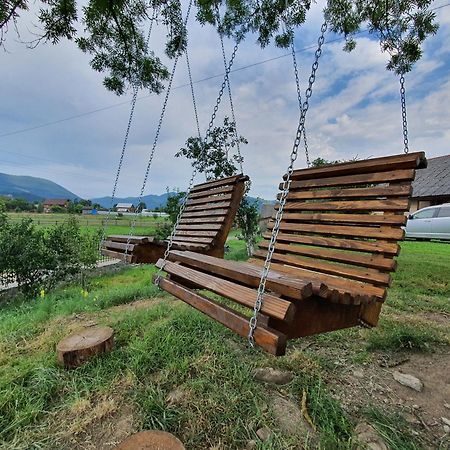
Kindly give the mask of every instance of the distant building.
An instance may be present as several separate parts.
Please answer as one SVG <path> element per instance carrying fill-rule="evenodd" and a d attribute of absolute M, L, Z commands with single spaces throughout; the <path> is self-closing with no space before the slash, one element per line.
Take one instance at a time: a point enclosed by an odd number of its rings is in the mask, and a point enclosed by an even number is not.
<path fill-rule="evenodd" d="M 62 208 L 67 208 L 68 204 L 69 204 L 70 200 L 66 199 L 46 199 L 43 203 L 43 207 L 44 213 L 49 213 L 52 211 L 52 207 L 57 206 L 58 206 Z"/>
<path fill-rule="evenodd" d="M 437 205 L 450 202 L 450 155 L 433 158 L 429 158 L 427 168 L 418 170 L 416 174 L 416 179 L 412 182 L 413 190 L 410 212 L 429 206 Z"/>
<path fill-rule="evenodd" d="M 118 203 L 116 206 L 116 212 L 122 213 L 127 212 L 131 212 L 131 213 L 135 212 L 135 208 L 133 204 L 131 203 Z"/>

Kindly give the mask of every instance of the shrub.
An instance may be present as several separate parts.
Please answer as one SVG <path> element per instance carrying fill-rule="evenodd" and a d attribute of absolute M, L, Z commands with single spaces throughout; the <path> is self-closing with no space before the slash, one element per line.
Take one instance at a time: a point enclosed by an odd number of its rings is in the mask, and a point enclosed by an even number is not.
<path fill-rule="evenodd" d="M 250 203 L 246 196 L 242 200 L 237 213 L 236 221 L 246 242 L 247 252 L 248 256 L 252 256 L 259 232 L 259 210 L 257 202 Z"/>
<path fill-rule="evenodd" d="M 31 219 L 23 219 L 17 223 L 11 223 L 4 219 L 0 231 L 0 273 L 8 273 L 14 276 L 21 292 L 28 296 L 35 296 L 41 289 L 48 290 L 53 288 L 56 283 L 63 280 L 67 277 L 81 272 L 84 267 L 93 267 L 97 261 L 98 241 L 98 235 L 82 234 L 76 218 L 70 217 L 62 223 L 47 229 L 37 228 Z"/>

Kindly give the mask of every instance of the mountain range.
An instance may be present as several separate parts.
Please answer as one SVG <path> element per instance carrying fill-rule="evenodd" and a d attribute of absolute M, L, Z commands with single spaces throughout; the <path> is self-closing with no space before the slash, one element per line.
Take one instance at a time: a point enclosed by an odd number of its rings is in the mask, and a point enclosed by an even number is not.
<path fill-rule="evenodd" d="M 81 198 L 58 184 L 46 179 L 28 176 L 23 176 L 11 175 L 0 173 L 0 196 L 10 196 L 14 198 L 21 198 L 31 202 L 38 202 L 47 199 L 67 199 L 74 200 Z M 175 193 L 165 193 L 158 195 L 151 194 L 143 197 L 142 200 L 148 209 L 160 208 L 165 206 L 168 197 Z M 91 202 L 100 204 L 103 208 L 109 208 L 111 205 L 111 196 L 91 198 Z M 138 204 L 139 197 L 116 197 L 113 204 L 122 203 L 129 203 Z M 249 202 L 257 202 L 260 206 L 268 201 L 249 197 Z"/>
<path fill-rule="evenodd" d="M 19 176 L 0 173 L 0 196 L 10 196 L 16 198 L 21 198 L 31 202 L 38 202 L 48 198 L 69 199 L 74 200 L 80 197 L 78 196 L 58 184 L 46 179 L 28 176 Z"/>
<path fill-rule="evenodd" d="M 142 197 L 141 201 L 146 204 L 147 209 L 151 209 L 160 208 L 166 205 L 167 199 L 170 195 L 175 193 L 167 193 L 159 195 L 147 195 Z M 139 197 L 115 197 L 113 204 L 122 203 L 131 203 L 135 205 L 139 204 Z M 111 205 L 111 197 L 109 196 L 89 199 L 95 204 L 96 203 L 100 204 L 103 208 L 109 208 Z"/>

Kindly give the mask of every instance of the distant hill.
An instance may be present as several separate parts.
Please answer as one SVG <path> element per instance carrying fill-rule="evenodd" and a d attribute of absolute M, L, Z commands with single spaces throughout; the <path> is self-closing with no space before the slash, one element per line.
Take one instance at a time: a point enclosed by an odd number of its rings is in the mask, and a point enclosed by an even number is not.
<path fill-rule="evenodd" d="M 167 202 L 167 198 L 171 195 L 175 195 L 175 192 L 158 195 L 148 195 L 143 197 L 142 200 L 146 205 L 147 209 L 161 208 L 165 206 Z M 139 197 L 116 197 L 114 200 L 114 204 L 121 203 L 131 203 L 136 206 L 139 201 Z M 111 205 L 111 197 L 107 197 L 95 198 L 90 199 L 94 204 L 96 203 L 100 204 L 103 208 L 109 208 Z M 258 202 L 258 206 L 261 210 L 263 204 L 270 203 L 268 201 L 253 197 L 249 197 L 250 203 Z"/>
<path fill-rule="evenodd" d="M 0 173 L 0 196 L 11 196 L 15 198 L 21 198 L 30 201 L 41 201 L 48 198 L 56 198 L 73 200 L 79 198 L 78 196 L 54 182 L 50 181 L 46 179 L 28 176 L 19 176 Z"/>
<path fill-rule="evenodd" d="M 168 196 L 175 193 L 167 193 L 159 195 L 147 195 L 142 198 L 142 200 L 146 205 L 147 208 L 150 209 L 160 208 L 166 205 L 167 200 Z M 98 203 L 103 207 L 108 209 L 111 205 L 111 196 L 106 196 L 108 197 L 92 198 L 90 199 L 93 204 Z M 137 206 L 140 197 L 114 197 L 114 204 L 121 203 L 131 203 Z"/>
<path fill-rule="evenodd" d="M 22 198 L 28 201 L 36 202 L 51 198 L 54 199 L 68 199 L 73 200 L 81 198 L 58 184 L 46 179 L 28 176 L 19 176 L 0 173 L 0 196 L 11 196 L 15 198 Z M 144 196 L 142 200 L 146 205 L 148 209 L 162 208 L 166 205 L 168 196 L 176 194 L 173 192 L 157 195 L 152 194 Z M 111 207 L 111 197 L 107 197 L 91 198 L 92 203 L 97 203 L 106 208 Z M 113 204 L 120 203 L 129 203 L 138 204 L 139 197 L 116 197 Z M 257 202 L 261 209 L 263 204 L 272 203 L 259 198 L 249 197 L 250 203 Z"/>

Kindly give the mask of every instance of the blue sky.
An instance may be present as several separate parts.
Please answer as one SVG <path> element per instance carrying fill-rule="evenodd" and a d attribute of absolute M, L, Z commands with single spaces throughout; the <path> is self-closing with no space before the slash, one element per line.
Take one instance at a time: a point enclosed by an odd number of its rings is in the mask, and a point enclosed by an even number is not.
<path fill-rule="evenodd" d="M 118 97 L 102 88 L 102 76 L 90 70 L 88 56 L 84 55 L 69 41 L 56 46 L 42 45 L 32 51 L 16 41 L 10 33 L 6 51 L 0 54 L 0 172 L 44 177 L 61 184 L 83 198 L 110 195 L 129 113 L 131 95 Z M 385 70 L 387 55 L 381 53 L 378 43 L 362 33 L 355 51 L 349 54 L 342 51 L 343 41 L 325 44 L 307 122 L 311 159 L 320 156 L 328 159 L 359 158 L 392 154 L 402 151 L 401 120 L 397 77 Z M 242 148 L 245 172 L 252 178 L 252 195 L 270 199 L 275 197 L 278 183 L 287 166 L 298 119 L 298 107 L 291 58 L 287 56 L 233 72 L 231 81 L 239 131 L 250 143 Z M 450 5 L 436 11 L 441 26 L 436 36 L 426 42 L 422 59 L 407 77 L 408 112 L 411 151 L 425 150 L 429 158 L 450 153 Z M 196 134 L 189 87 L 179 87 L 171 93 L 159 143 L 145 193 L 160 194 L 168 187 L 186 188 L 191 169 L 189 162 L 173 156 L 188 137 Z M 118 189 L 118 196 L 139 194 L 163 98 L 141 91 Z M 211 28 L 199 26 L 191 19 L 189 49 L 194 81 L 223 73 L 219 39 Z M 235 64 L 236 69 L 287 54 L 286 50 L 269 47 L 263 50 L 256 45 L 254 37 L 249 36 L 239 50 Z M 195 84 L 201 127 L 205 130 L 222 80 L 221 76 Z M 318 2 L 310 12 L 307 23 L 296 35 L 296 48 L 301 49 L 315 43 L 320 29 L 323 2 Z M 303 89 L 309 74 L 314 52 L 311 48 L 298 54 Z M 150 45 L 160 55 L 165 31 L 162 27 L 154 31 Z M 188 81 L 184 58 L 180 62 L 174 81 L 175 87 L 184 85 Z M 19 23 L 23 38 L 27 36 L 33 18 L 24 15 Z M 226 96 L 219 111 L 219 121 L 230 111 Z M 297 162 L 297 168 L 306 165 L 302 152 Z M 447 5 L 446 0 L 436 0 L 433 6 Z M 232 43 L 226 41 L 227 55 L 231 53 Z M 337 36 L 327 35 L 328 42 Z"/>

